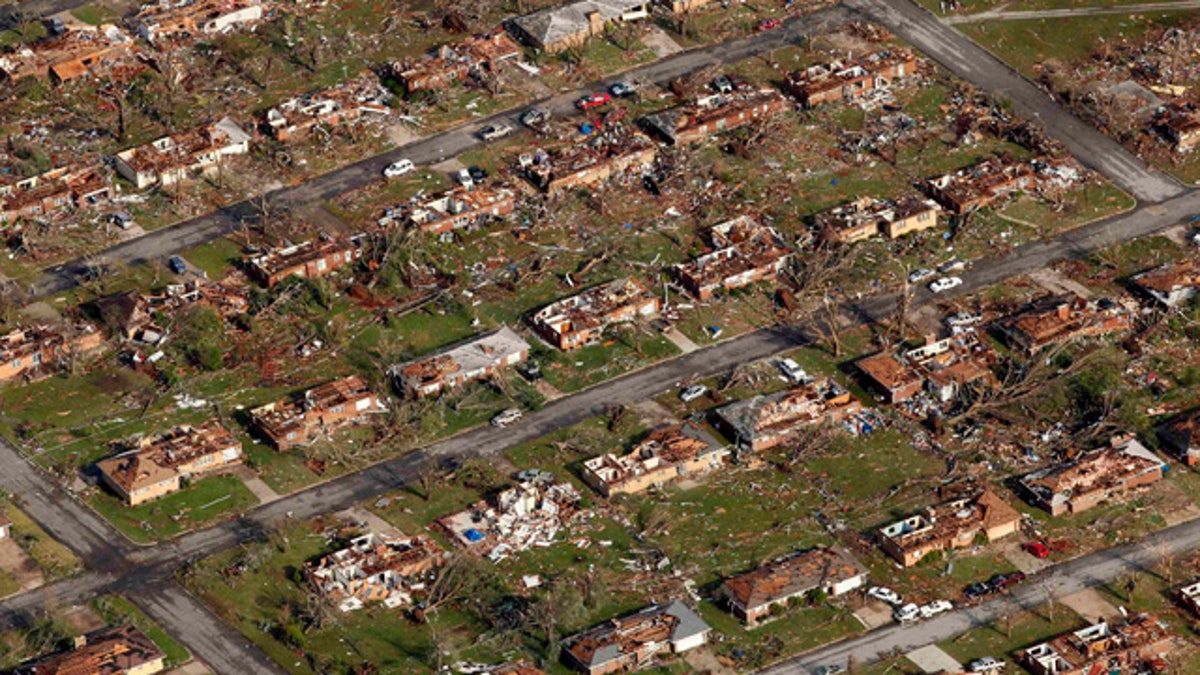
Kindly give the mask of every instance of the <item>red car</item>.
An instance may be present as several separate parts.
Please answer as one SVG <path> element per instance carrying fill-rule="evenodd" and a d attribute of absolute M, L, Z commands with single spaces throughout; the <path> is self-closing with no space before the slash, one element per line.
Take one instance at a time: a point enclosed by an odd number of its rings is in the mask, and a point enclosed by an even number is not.
<path fill-rule="evenodd" d="M 1025 544 L 1024 549 L 1031 555 L 1039 559 L 1047 558 L 1050 552 L 1048 548 L 1044 543 L 1037 541 L 1033 541 Z"/>
<path fill-rule="evenodd" d="M 777 18 L 773 18 L 769 19 L 765 19 L 758 24 L 758 31 L 768 31 L 779 27 L 782 25 L 782 21 Z"/>
<path fill-rule="evenodd" d="M 611 97 L 605 92 L 591 94 L 580 99 L 576 103 L 576 107 L 580 110 L 588 110 L 592 108 L 602 106 L 611 102 Z"/>

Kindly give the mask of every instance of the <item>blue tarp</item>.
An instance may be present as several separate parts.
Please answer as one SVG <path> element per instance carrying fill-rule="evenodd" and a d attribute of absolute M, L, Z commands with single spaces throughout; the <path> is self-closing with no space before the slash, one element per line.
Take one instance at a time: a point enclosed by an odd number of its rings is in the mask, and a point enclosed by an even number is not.
<path fill-rule="evenodd" d="M 484 535 L 476 529 L 472 528 L 466 531 L 464 535 L 468 541 L 474 543 L 480 541 L 484 539 Z"/>

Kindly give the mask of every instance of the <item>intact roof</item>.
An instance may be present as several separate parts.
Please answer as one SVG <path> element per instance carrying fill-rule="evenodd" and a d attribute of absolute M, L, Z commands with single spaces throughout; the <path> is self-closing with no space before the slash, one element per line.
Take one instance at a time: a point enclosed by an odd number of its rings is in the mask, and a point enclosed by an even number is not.
<path fill-rule="evenodd" d="M 492 332 L 476 336 L 418 359 L 398 366 L 401 376 L 419 376 L 422 366 L 431 365 L 438 359 L 449 359 L 448 363 L 454 366 L 452 372 L 471 372 L 489 367 L 513 355 L 528 351 L 530 345 L 519 335 L 506 325 Z"/>
<path fill-rule="evenodd" d="M 845 552 L 837 549 L 820 547 L 797 552 L 770 562 L 752 571 L 727 579 L 723 584 L 739 604 L 747 610 L 782 600 L 815 588 L 819 588 L 849 580 L 865 573 L 865 569 Z"/>
<path fill-rule="evenodd" d="M 543 45 L 550 45 L 587 30 L 589 26 L 588 14 L 596 11 L 604 22 L 618 18 L 622 14 L 632 9 L 648 4 L 649 0 L 582 0 L 567 5 L 545 9 L 514 19 L 514 23 L 526 33 Z"/>

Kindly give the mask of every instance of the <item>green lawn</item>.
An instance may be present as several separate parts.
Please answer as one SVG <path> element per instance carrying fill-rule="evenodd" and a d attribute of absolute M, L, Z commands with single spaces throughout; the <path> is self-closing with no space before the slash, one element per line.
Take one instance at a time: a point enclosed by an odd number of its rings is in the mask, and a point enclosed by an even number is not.
<path fill-rule="evenodd" d="M 20 585 L 12 575 L 6 571 L 0 570 L 0 597 L 4 597 L 16 593 L 20 590 Z"/>
<path fill-rule="evenodd" d="M 168 668 L 181 665 L 191 660 L 190 652 L 156 624 L 139 609 L 123 597 L 114 595 L 96 598 L 90 604 L 110 625 L 133 624 L 143 631 L 165 654 Z"/>
<path fill-rule="evenodd" d="M 67 547 L 51 537 L 39 526 L 29 518 L 27 514 L 10 502 L 6 508 L 6 513 L 12 522 L 11 529 L 12 536 L 25 551 L 38 565 L 49 579 L 56 579 L 71 575 L 82 569 L 82 563 Z"/>
<path fill-rule="evenodd" d="M 233 475 L 198 479 L 190 486 L 181 491 L 151 502 L 132 507 L 127 506 L 111 493 L 99 489 L 88 498 L 88 503 L 111 523 L 136 542 L 148 543 L 169 538 L 187 530 L 242 511 L 255 505 L 259 502 L 240 479 Z"/>

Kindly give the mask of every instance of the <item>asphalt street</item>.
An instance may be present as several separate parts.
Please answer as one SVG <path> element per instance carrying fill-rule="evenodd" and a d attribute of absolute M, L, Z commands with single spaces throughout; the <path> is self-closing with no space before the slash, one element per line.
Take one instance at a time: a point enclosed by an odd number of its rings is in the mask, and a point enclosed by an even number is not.
<path fill-rule="evenodd" d="M 1136 4 L 1121 4 L 1110 6 L 1084 7 L 1038 10 L 1012 10 L 1000 9 L 968 14 L 962 14 L 946 16 L 939 19 L 944 23 L 951 25 L 969 23 L 1000 21 L 1015 21 L 1045 19 L 1063 19 L 1110 14 L 1136 15 L 1162 11 L 1180 11 L 1200 9 L 1200 0 L 1174 0 L 1167 2 L 1152 2 Z"/>
<path fill-rule="evenodd" d="M 597 82 L 593 85 L 474 121 L 439 134 L 418 140 L 311 179 L 301 184 L 268 192 L 264 197 L 271 210 L 292 209 L 334 198 L 382 179 L 383 168 L 404 157 L 419 165 L 434 164 L 486 145 L 476 134 L 490 123 L 505 122 L 524 133 L 519 117 L 532 107 L 549 108 L 555 116 L 575 115 L 574 102 L 583 95 L 597 91 L 617 81 L 666 83 L 678 77 L 713 65 L 738 61 L 799 41 L 809 34 L 825 32 L 846 22 L 852 14 L 839 6 L 788 19 L 781 28 L 742 39 L 687 51 Z M 243 222 L 255 223 L 262 217 L 261 197 L 255 197 L 115 245 L 99 253 L 48 270 L 30 289 L 34 295 L 47 295 L 65 291 L 77 285 L 90 266 L 99 262 L 137 264 L 159 260 L 238 230 Z"/>

